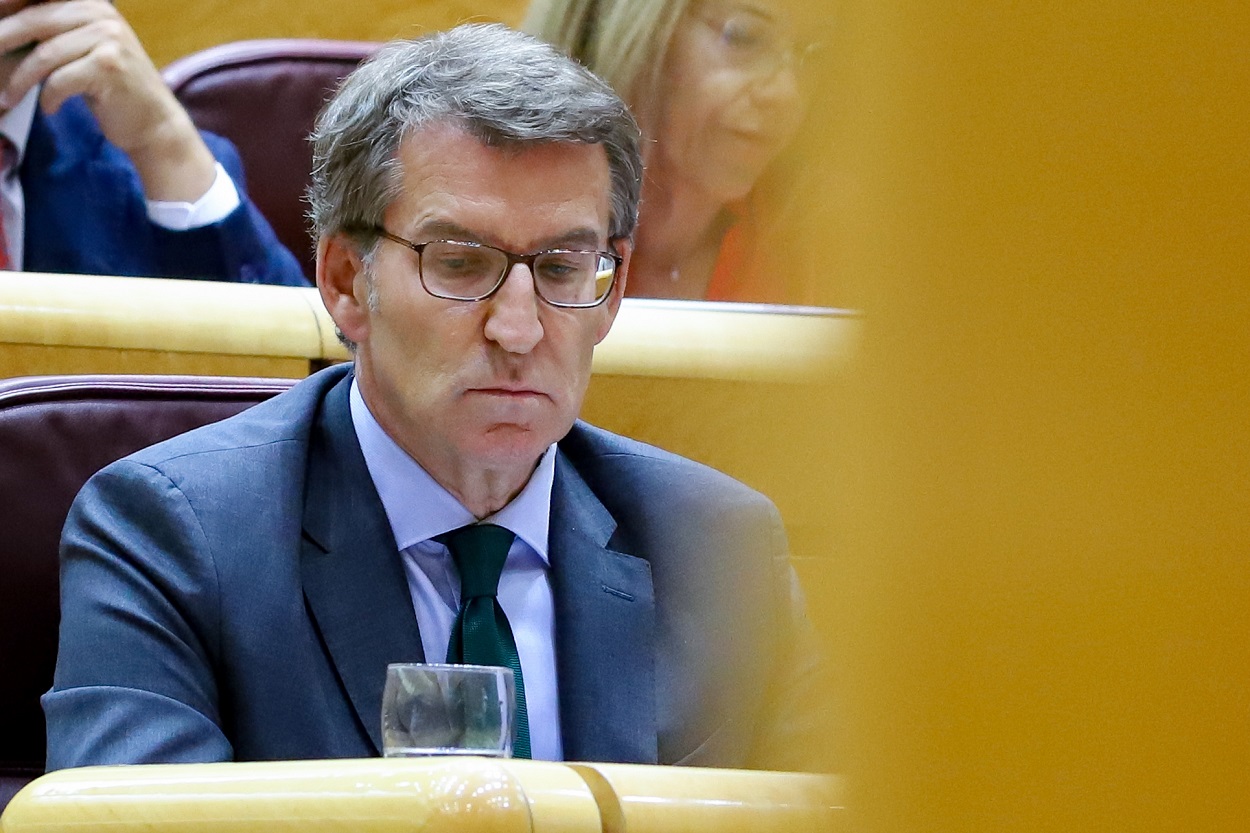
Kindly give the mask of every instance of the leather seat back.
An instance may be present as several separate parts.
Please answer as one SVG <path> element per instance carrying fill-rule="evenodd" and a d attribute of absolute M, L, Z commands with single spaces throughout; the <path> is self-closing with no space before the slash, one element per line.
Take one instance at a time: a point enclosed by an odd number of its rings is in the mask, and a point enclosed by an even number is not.
<path fill-rule="evenodd" d="M 163 77 L 198 127 L 230 139 L 241 153 L 249 195 L 270 223 L 281 242 L 296 256 L 310 281 L 314 279 L 314 252 L 305 217 L 307 208 L 304 196 L 310 180 L 312 152 L 308 140 L 315 118 L 342 78 L 382 44 L 376 42 L 309 39 L 273 39 L 232 42 L 207 49 L 174 61 L 162 71 Z"/>
<path fill-rule="evenodd" d="M 231 415 L 289 388 L 294 380 L 164 376 L 67 376 L 14 378 L 0 381 L 0 810 L 19 788 L 44 771 L 45 726 L 38 698 L 51 686 L 56 653 L 59 616 L 58 551 L 61 529 L 73 498 L 90 475 L 109 463 L 150 444 Z"/>

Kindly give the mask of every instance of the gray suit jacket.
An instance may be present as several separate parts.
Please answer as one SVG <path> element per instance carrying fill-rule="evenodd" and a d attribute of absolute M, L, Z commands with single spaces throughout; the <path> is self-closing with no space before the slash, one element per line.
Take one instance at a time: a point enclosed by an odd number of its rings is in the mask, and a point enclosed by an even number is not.
<path fill-rule="evenodd" d="M 151 447 L 102 470 L 83 488 L 70 513 L 62 539 L 62 623 L 54 686 L 42 699 L 48 722 L 48 768 L 114 763 L 361 757 L 380 754 L 380 700 L 387 663 L 423 660 L 421 641 L 397 548 L 351 426 L 347 397 L 349 369 L 340 365 L 238 416 Z M 579 423 L 559 445 L 549 532 L 561 721 L 566 759 L 790 768 L 783 753 L 800 748 L 820 709 L 818 680 L 776 510 L 763 496 L 704 466 Z"/>

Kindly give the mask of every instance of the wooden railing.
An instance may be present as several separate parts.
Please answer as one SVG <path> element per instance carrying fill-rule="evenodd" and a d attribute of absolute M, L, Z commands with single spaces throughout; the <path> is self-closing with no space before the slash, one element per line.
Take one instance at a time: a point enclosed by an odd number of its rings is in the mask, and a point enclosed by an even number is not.
<path fill-rule="evenodd" d="M 0 377 L 56 373 L 147 372 L 302 377 L 326 363 L 348 359 L 315 289 L 176 280 L 0 272 Z M 844 361 L 853 347 L 855 316 L 842 310 L 626 299 L 613 331 L 596 352 L 594 370 L 599 375 L 798 383 L 817 378 Z"/>
<path fill-rule="evenodd" d="M 383 833 L 406 831 L 473 833 L 664 833 L 705 829 L 719 833 L 834 833 L 842 827 L 840 784 L 834 776 L 611 764 L 569 764 L 477 758 L 430 758 L 98 767 L 62 771 L 43 776 L 18 793 L 0 818 L 0 833 L 50 833 L 85 830 L 101 833 L 184 833 L 189 830 L 270 833 L 336 831 Z"/>

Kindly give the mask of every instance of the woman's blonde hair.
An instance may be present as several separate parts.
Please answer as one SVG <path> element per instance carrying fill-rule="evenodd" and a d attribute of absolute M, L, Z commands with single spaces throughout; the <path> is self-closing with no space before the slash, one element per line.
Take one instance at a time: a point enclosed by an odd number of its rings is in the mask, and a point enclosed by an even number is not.
<path fill-rule="evenodd" d="M 664 61 L 677 24 L 693 0 L 533 0 L 526 14 L 523 30 L 553 44 L 597 74 L 619 92 L 634 112 L 645 133 L 654 136 Z"/>

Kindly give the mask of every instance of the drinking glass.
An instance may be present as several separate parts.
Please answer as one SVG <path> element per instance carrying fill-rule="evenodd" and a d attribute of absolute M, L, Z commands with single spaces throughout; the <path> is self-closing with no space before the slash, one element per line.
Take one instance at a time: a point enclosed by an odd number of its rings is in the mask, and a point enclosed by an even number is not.
<path fill-rule="evenodd" d="M 387 757 L 407 757 L 433 755 L 477 755 L 495 757 L 511 757 L 514 728 L 514 677 L 511 669 L 494 666 L 400 663 L 388 665 L 382 705 L 383 754 Z"/>

